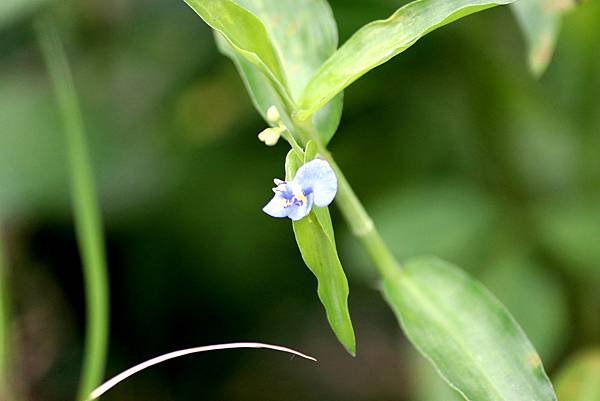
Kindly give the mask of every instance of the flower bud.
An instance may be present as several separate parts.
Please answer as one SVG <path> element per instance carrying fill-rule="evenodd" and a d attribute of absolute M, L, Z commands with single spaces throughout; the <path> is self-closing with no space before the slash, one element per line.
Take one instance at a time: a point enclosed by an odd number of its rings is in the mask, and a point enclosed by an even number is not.
<path fill-rule="evenodd" d="M 268 146 L 274 146 L 278 141 L 281 135 L 281 130 L 277 128 L 267 128 L 258 134 L 258 139 L 262 142 L 263 142 Z"/>
<path fill-rule="evenodd" d="M 266 115 L 266 118 L 269 123 L 275 125 L 279 123 L 280 121 L 280 115 L 278 109 L 273 105 L 268 108 Z"/>

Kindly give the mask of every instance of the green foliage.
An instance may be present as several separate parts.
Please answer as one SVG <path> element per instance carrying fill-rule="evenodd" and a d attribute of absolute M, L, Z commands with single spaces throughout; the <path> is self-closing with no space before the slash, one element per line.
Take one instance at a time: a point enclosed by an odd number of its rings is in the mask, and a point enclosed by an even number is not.
<path fill-rule="evenodd" d="M 552 363 L 565 345 L 565 333 L 590 336 L 581 326 L 584 319 L 598 319 L 594 304 L 578 299 L 587 309 L 570 322 L 562 290 L 574 283 L 557 281 L 553 273 L 561 269 L 593 291 L 597 277 L 597 211 L 595 196 L 598 169 L 595 161 L 598 101 L 584 89 L 597 83 L 598 64 L 584 45 L 597 43 L 593 13 L 566 32 L 565 50 L 569 52 L 545 82 L 535 82 L 510 65 L 518 50 L 502 44 L 515 42 L 499 13 L 439 36 L 442 52 L 432 51 L 427 45 L 350 93 L 344 139 L 334 153 L 360 184 L 383 236 L 400 259 L 431 252 L 472 269 L 511 311 L 547 363 Z M 261 147 L 235 135 L 257 129 L 246 104 L 235 95 L 240 88 L 227 63 L 216 63 L 207 40 L 198 40 L 197 26 L 155 10 L 150 17 L 143 6 L 123 15 L 110 7 L 110 14 L 70 21 L 75 49 L 76 68 L 92 130 L 103 133 L 92 144 L 95 154 L 108 149 L 110 169 L 103 170 L 109 184 L 105 199 L 116 199 L 118 216 L 135 215 L 134 220 L 115 228 L 126 237 L 138 223 L 143 226 L 123 248 L 128 284 L 141 290 L 126 300 L 149 314 L 132 321 L 158 334 L 173 309 L 188 317 L 206 299 L 222 308 L 248 306 L 237 327 L 254 327 L 257 320 L 277 312 L 256 288 L 269 287 L 273 296 L 297 303 L 307 302 L 301 289 L 276 280 L 294 274 L 283 251 L 274 259 L 272 249 L 286 250 L 285 224 L 266 231 L 264 225 L 273 224 L 257 212 L 266 188 L 264 178 L 277 167 Z M 336 25 L 327 3 L 321 0 L 189 0 L 189 4 L 216 30 L 218 48 L 234 61 L 260 114 L 275 104 L 291 132 L 305 145 L 305 159 L 291 152 L 285 165 L 288 179 L 302 163 L 317 156 L 331 157 L 324 147 L 337 129 L 342 109 L 341 90 L 373 68 L 404 50 L 429 31 L 496 2 L 421 0 L 408 4 L 387 20 L 367 24 L 338 51 Z M 527 381 L 537 374 L 512 361 L 532 350 L 507 314 L 483 289 L 458 273 L 449 274 L 447 268 L 413 268 L 413 264 L 385 281 L 386 288 L 403 289 L 387 297 L 401 303 L 398 314 L 416 313 L 409 334 L 446 375 L 452 369 L 465 387 L 486 376 L 463 355 L 452 360 L 457 335 L 440 338 L 439 332 L 459 332 L 464 343 L 484 331 L 484 344 L 469 342 L 471 349 L 481 350 L 486 364 Z M 36 62 L 17 51 L 0 72 L 0 121 L 7 134 L 0 135 L 0 207 L 22 211 L 27 220 L 60 194 L 63 146 L 54 140 L 55 120 L 38 68 L 20 68 Z M 293 225 L 303 259 L 318 279 L 318 292 L 334 332 L 352 354 L 356 345 L 348 310 L 348 284 L 338 256 L 329 209 L 314 209 L 309 217 Z M 365 21 L 393 11 L 387 1 L 359 5 L 339 0 L 335 9 L 344 37 Z M 141 140 L 160 149 L 154 163 L 114 167 L 116 148 L 130 160 L 144 152 L 130 142 L 132 134 L 147 135 L 149 127 L 159 127 L 160 136 Z M 423 375 L 424 401 L 450 401 L 454 392 L 443 381 Z M 138 182 L 139 172 L 155 177 L 168 196 L 158 196 L 158 188 L 122 191 L 128 180 Z M 165 281 L 163 266 L 176 267 L 191 290 L 207 284 L 200 300 L 195 291 L 182 291 L 174 277 Z M 105 25 L 120 27 L 98 47 L 85 34 Z M 307 136 L 296 124 L 310 114 L 317 130 Z M 354 234 L 367 236 L 372 226 L 366 213 Z M 578 197 L 562 204 L 545 195 L 564 192 Z M 117 199 L 128 198 L 132 191 L 139 195 L 128 210 Z M 569 287 L 570 306 L 585 292 Z M 172 115 L 185 117 L 185 133 L 171 120 Z M 495 241 L 503 235 L 517 238 L 509 247 Z M 165 174 L 165 159 L 175 160 L 176 170 Z M 377 362 L 373 374 L 386 374 L 389 366 Z M 461 173 L 460 184 L 439 185 Z M 356 360 L 337 367 L 352 372 Z M 155 288 L 174 296 L 157 299 Z M 173 103 L 175 112 L 155 112 Z M 108 130 L 93 125 L 111 119 Z M 509 384 L 497 387 L 503 397 L 509 390 Z M 489 328 L 500 321 L 507 324 L 497 331 Z M 519 252 L 521 243 L 533 254 Z M 361 211 L 358 200 L 349 210 Z M 415 321 L 428 329 L 416 331 Z M 403 88 L 399 97 L 390 87 Z"/>
<path fill-rule="evenodd" d="M 63 124 L 73 206 L 78 243 L 81 255 L 85 288 L 87 321 L 84 357 L 77 399 L 81 401 L 87 400 L 92 389 L 101 383 L 104 373 L 108 348 L 109 303 L 106 255 L 101 217 L 96 191 L 89 152 L 78 99 L 70 69 L 58 32 L 51 17 L 45 16 L 36 21 L 37 35 L 55 93 Z"/>
<path fill-rule="evenodd" d="M 210 1 L 196 0 L 187 0 L 187 4 L 210 26 L 216 31 L 220 33 L 233 48 L 237 52 L 250 62 L 255 65 L 277 86 L 278 90 L 284 91 L 285 89 L 279 86 L 284 82 L 284 76 L 280 65 L 280 61 L 274 49 L 264 26 L 258 18 L 247 10 L 231 0 L 214 0 Z"/>
<path fill-rule="evenodd" d="M 421 37 L 434 30 L 470 14 L 501 4 L 508 4 L 512 0 L 417 0 L 402 7 L 386 20 L 369 23 L 358 31 L 335 53 L 325 62 L 308 84 L 299 101 L 298 119 L 306 119 L 322 107 L 329 101 L 353 82 L 372 69 L 382 64 L 411 46 Z"/>
<path fill-rule="evenodd" d="M 355 338 L 348 307 L 348 300 L 349 289 L 346 277 L 337 253 L 333 228 L 328 208 L 318 208 L 314 207 L 309 215 L 303 219 L 293 222 L 293 227 L 296 240 L 304 261 L 316 277 L 318 281 L 318 296 L 325 308 L 329 323 L 339 340 L 351 355 L 355 355 L 356 351 Z M 303 162 L 298 154 L 291 150 L 286 159 L 286 180 L 291 180 Z"/>
<path fill-rule="evenodd" d="M 531 71 L 535 76 L 541 76 L 546 69 L 552 58 L 563 14 L 569 10 L 576 4 L 574 0 L 520 0 L 512 3 L 512 8 L 515 14 L 527 41 L 528 49 L 528 64 Z"/>
<path fill-rule="evenodd" d="M 450 264 L 434 258 L 423 258 L 410 261 L 392 277 L 387 277 L 383 282 L 384 296 L 394 311 L 411 342 L 435 365 L 441 375 L 469 401 L 511 401 L 530 400 L 551 401 L 556 400 L 552 387 L 545 373 L 539 356 L 523 332 L 502 304 L 480 284 Z"/>
<path fill-rule="evenodd" d="M 336 50 L 338 41 L 337 28 L 327 1 L 321 0 L 271 0 L 267 1 L 245 0 L 237 0 L 233 7 L 229 1 L 221 2 L 225 7 L 219 10 L 204 6 L 203 2 L 187 1 L 208 24 L 221 33 L 217 35 L 217 42 L 220 50 L 236 64 L 256 108 L 264 117 L 269 106 L 275 105 L 280 111 L 287 127 L 293 127 L 290 117 L 294 104 L 304 89 L 307 82 L 326 59 Z M 316 115 L 314 121 L 323 142 L 328 142 L 336 131 L 341 115 L 343 98 L 340 93 L 321 112 Z M 220 11 L 232 19 L 247 20 L 254 30 L 241 33 L 236 24 L 230 25 L 225 24 L 215 25 L 215 20 Z M 251 44 L 235 39 L 240 35 L 262 44 L 261 49 L 255 49 Z M 271 64 L 271 68 L 264 68 L 263 64 Z M 269 78 L 271 73 L 275 76 L 275 80 Z M 249 52 L 255 56 L 248 57 Z"/>
<path fill-rule="evenodd" d="M 600 401 L 600 349 L 596 348 L 584 351 L 574 356 L 559 372 L 555 380 L 555 386 L 557 395 L 559 401 Z"/>

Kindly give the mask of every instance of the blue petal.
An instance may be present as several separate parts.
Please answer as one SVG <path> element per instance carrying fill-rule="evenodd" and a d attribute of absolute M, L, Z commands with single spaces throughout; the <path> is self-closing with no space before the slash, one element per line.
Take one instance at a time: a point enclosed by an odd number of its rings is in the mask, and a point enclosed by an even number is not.
<path fill-rule="evenodd" d="M 333 170 L 327 161 L 320 159 L 315 159 L 305 164 L 298 169 L 296 176 L 293 181 L 301 187 L 305 195 L 314 194 L 314 204 L 319 207 L 324 207 L 329 205 L 333 200 L 337 191 L 337 179 Z"/>
<path fill-rule="evenodd" d="M 285 208 L 286 200 L 280 193 L 276 193 L 269 203 L 262 209 L 265 213 L 273 217 L 281 218 L 284 217 L 288 217 L 288 214 L 291 212 L 289 207 Z"/>
<path fill-rule="evenodd" d="M 311 210 L 313 202 L 313 194 L 309 194 L 306 198 L 308 199 L 304 202 L 300 205 L 298 204 L 288 207 L 289 211 L 288 217 L 294 221 L 300 220 L 309 214 Z"/>

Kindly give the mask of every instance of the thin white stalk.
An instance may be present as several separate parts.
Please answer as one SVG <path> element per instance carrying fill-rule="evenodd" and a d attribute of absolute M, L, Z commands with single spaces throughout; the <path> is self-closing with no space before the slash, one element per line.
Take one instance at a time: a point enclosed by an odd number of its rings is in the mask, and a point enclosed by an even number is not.
<path fill-rule="evenodd" d="M 171 359 L 191 354 L 209 351 L 245 348 L 264 348 L 288 353 L 317 362 L 316 358 L 304 354 L 290 348 L 262 343 L 250 342 L 238 342 L 197 347 L 171 352 L 151 359 L 128 369 L 102 384 L 91 393 L 89 400 L 94 400 L 102 395 L 120 382 L 137 373 L 147 368 Z"/>

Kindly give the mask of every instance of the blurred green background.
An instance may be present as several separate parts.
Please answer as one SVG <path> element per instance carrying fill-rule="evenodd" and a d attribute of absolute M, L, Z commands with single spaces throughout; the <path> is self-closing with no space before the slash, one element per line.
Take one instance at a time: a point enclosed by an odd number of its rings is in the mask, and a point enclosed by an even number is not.
<path fill-rule="evenodd" d="M 259 210 L 270 197 L 271 178 L 283 176 L 284 144 L 268 149 L 255 138 L 265 126 L 256 113 L 231 62 L 217 53 L 211 32 L 183 1 L 84 0 L 61 3 L 56 11 L 82 103 L 106 229 L 111 293 L 111 334 L 107 377 L 159 353 L 192 346 L 242 340 L 262 341 L 291 346 L 318 358 L 318 365 L 265 351 L 228 351 L 180 359 L 142 373 L 105 395 L 105 400 L 346 400 L 451 401 L 453 395 L 414 353 L 379 294 L 373 269 L 334 208 L 333 215 L 342 259 L 351 283 L 350 306 L 357 335 L 358 358 L 348 356 L 331 333 L 316 294 L 316 282 L 297 252 L 289 222 L 269 218 Z M 600 342 L 600 58 L 600 3 L 591 1 L 566 16 L 552 65 L 539 81 L 527 72 L 524 40 L 508 7 L 482 12 L 430 34 L 405 53 L 367 75 L 346 91 L 344 117 L 330 148 L 398 258 L 432 253 L 458 264 L 478 277 L 506 304 L 538 349 L 551 377 L 570 355 Z M 43 0 L 4 1 L 0 9 L 0 216 L 9 269 L 10 305 L 14 316 L 9 330 L 16 388 L 24 400 L 55 401 L 73 399 L 79 374 L 85 317 L 81 271 L 70 206 L 64 144 L 58 111 L 31 25 Z M 362 24 L 389 15 L 403 3 L 390 0 L 331 0 L 342 42 Z"/>

